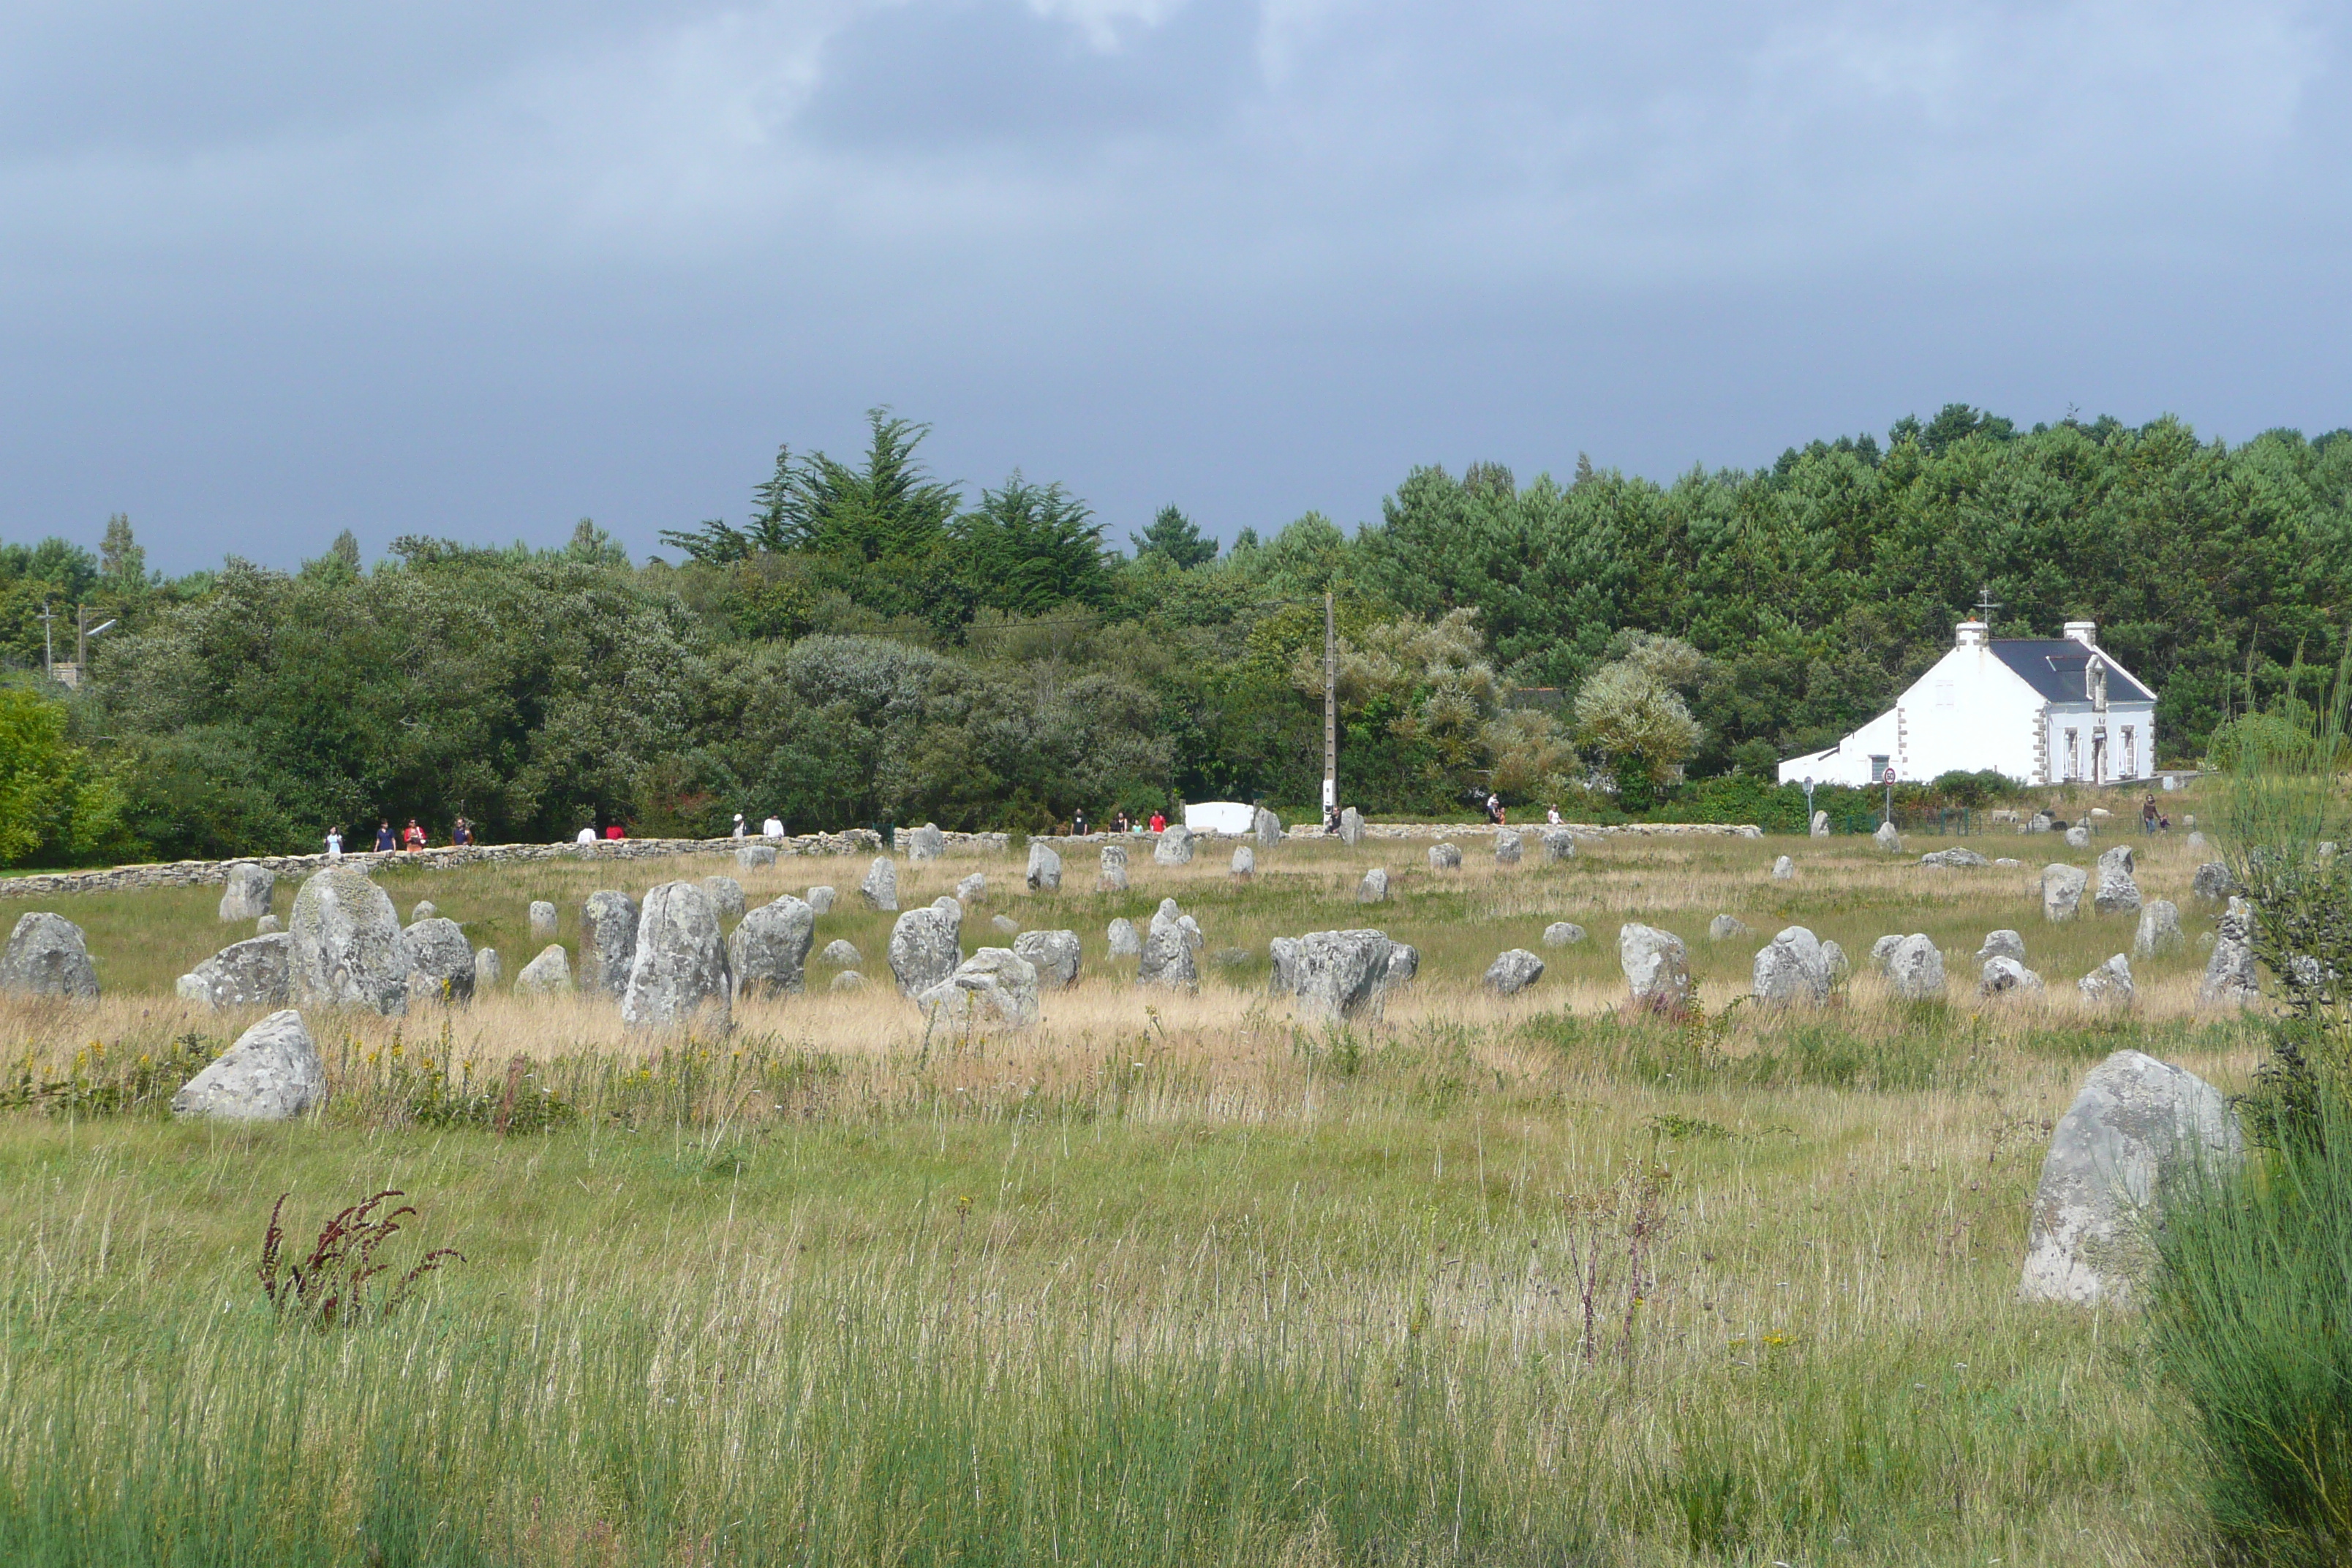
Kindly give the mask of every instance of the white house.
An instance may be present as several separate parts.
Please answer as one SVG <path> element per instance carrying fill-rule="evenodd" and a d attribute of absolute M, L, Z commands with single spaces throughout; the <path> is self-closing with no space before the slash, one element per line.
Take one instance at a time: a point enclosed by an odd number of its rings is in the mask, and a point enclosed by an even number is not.
<path fill-rule="evenodd" d="M 2155 770 L 2155 695 L 2097 646 L 2095 622 L 2068 622 L 2060 639 L 1991 639 L 1987 623 L 1972 619 L 1958 624 L 1954 647 L 1897 699 L 1895 707 L 1824 750 L 1780 763 L 1779 781 L 1861 785 L 1883 781 L 1889 768 L 1901 782 L 1925 782 L 1948 771 L 1996 770 L 2023 784 L 2108 783 L 2152 777 Z"/>

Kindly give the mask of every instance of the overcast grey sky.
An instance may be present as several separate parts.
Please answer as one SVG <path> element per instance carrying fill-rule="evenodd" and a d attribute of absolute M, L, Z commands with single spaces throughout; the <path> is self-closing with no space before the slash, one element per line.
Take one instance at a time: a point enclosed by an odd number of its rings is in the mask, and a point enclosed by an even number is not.
<path fill-rule="evenodd" d="M 2210 436 L 2351 424 L 2345 250 L 2352 222 L 2347 6 L 2256 1 L 1401 5 L 1397 0 L 420 0 L 362 7 L 295 0 L 0 0 L 0 537 L 97 539 L 109 511 L 130 511 L 156 565 L 182 571 L 235 552 L 288 566 L 350 526 L 372 554 L 400 532 L 555 543 L 592 514 L 642 554 L 661 529 L 742 513 L 779 441 L 852 449 L 874 403 L 937 425 L 929 455 L 946 477 L 1060 479 L 1091 501 L 1118 541 L 1171 500 L 1223 537 L 1319 509 L 1355 523 L 1417 462 L 1567 471 L 1578 454 L 1645 474 L 1767 462 L 1785 446 L 1969 400 L 2021 420 L 2179 413 Z"/>

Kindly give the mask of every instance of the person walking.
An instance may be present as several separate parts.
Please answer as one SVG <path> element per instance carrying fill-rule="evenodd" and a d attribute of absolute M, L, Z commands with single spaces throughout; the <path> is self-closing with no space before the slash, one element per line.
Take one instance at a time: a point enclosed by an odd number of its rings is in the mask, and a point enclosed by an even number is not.
<path fill-rule="evenodd" d="M 388 819 L 380 819 L 374 847 L 376 852 L 383 853 L 395 852 L 398 848 L 398 842 L 394 832 L 389 826 Z"/>
<path fill-rule="evenodd" d="M 2156 832 L 2159 813 L 2155 796 L 2150 795 L 2146 797 L 2141 814 L 2144 834 L 2153 836 Z"/>

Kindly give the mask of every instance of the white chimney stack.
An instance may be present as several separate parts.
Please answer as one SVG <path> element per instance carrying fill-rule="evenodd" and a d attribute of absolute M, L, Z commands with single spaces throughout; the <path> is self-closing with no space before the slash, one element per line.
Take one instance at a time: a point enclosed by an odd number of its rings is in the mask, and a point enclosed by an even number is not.
<path fill-rule="evenodd" d="M 1988 645 L 1990 627 L 1986 622 L 1972 618 L 1957 624 L 1955 644 L 1957 647 L 1982 647 Z"/>
<path fill-rule="evenodd" d="M 2070 621 L 2064 624 L 2063 635 L 2066 639 L 2077 641 L 2089 647 L 2096 648 L 2096 622 L 2084 620 L 2081 621 Z"/>

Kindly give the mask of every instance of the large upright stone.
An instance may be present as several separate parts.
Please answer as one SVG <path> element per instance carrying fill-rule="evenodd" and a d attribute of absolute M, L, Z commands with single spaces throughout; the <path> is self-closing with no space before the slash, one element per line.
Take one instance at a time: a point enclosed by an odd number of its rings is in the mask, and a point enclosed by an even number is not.
<path fill-rule="evenodd" d="M 513 989 L 520 994 L 546 996 L 573 994 L 574 986 L 572 973 L 566 950 L 559 945 L 549 945 L 520 971 Z"/>
<path fill-rule="evenodd" d="M 1912 933 L 1896 944 L 1885 960 L 1885 969 L 1890 987 L 1896 996 L 1907 1001 L 1942 1000 L 1946 993 L 1946 968 L 1941 952 L 1932 939 L 1925 933 Z"/>
<path fill-rule="evenodd" d="M 736 849 L 735 856 L 740 870 L 750 871 L 770 868 L 775 866 L 778 853 L 773 847 L 765 845 L 745 845 Z"/>
<path fill-rule="evenodd" d="M 1358 903 L 1364 904 L 1383 902 L 1387 900 L 1390 879 L 1384 868 L 1376 867 L 1368 869 L 1361 879 L 1356 895 Z"/>
<path fill-rule="evenodd" d="M 898 879 L 895 862 L 887 856 L 874 858 L 859 888 L 859 893 L 870 908 L 882 912 L 896 912 L 898 909 Z"/>
<path fill-rule="evenodd" d="M 1756 954 L 1752 973 L 1752 992 L 1758 1002 L 1770 1005 L 1825 1002 L 1832 989 L 1829 965 L 1817 937 L 1810 929 L 1793 925 L 1783 929 Z"/>
<path fill-rule="evenodd" d="M 2135 986 L 2127 958 L 2117 952 L 2078 982 L 2078 992 L 2085 1003 L 2096 1005 L 2125 1006 L 2131 1003 L 2135 994 Z"/>
<path fill-rule="evenodd" d="M 805 963 L 813 941 L 815 915 L 804 900 L 787 894 L 747 913 L 727 939 L 730 972 L 739 997 L 803 994 Z"/>
<path fill-rule="evenodd" d="M 945 1024 L 993 1024 L 1018 1029 L 1033 1026 L 1039 1016 L 1038 975 L 1034 966 L 1010 949 L 984 947 L 957 965 L 947 978 L 921 992 L 916 999 L 935 1022 Z"/>
<path fill-rule="evenodd" d="M 1113 892 L 1125 890 L 1129 885 L 1129 850 L 1123 844 L 1107 843 L 1100 848 L 1099 871 L 1097 885 L 1097 891 Z"/>
<path fill-rule="evenodd" d="M 954 895 L 960 902 L 969 906 L 977 905 L 985 900 L 987 889 L 987 881 L 984 873 L 974 872 L 958 880 Z"/>
<path fill-rule="evenodd" d="M 1677 1010 L 1686 1004 L 1692 994 L 1687 950 L 1682 940 L 1672 932 L 1632 921 L 1620 926 L 1620 963 L 1628 982 L 1632 999 L 1636 1005 L 1659 1010 Z"/>
<path fill-rule="evenodd" d="M 2149 1230 L 2168 1179 L 2203 1162 L 2234 1163 L 2242 1153 L 2242 1137 L 2226 1099 L 2195 1074 L 2128 1048 L 2113 1054 L 2093 1069 L 2053 1133 L 2034 1201 L 2020 1289 L 2021 1300 L 2128 1305 L 2150 1259 Z"/>
<path fill-rule="evenodd" d="M 935 905 L 903 912 L 893 926 L 887 956 L 900 994 L 912 998 L 946 981 L 961 961 L 960 943 L 961 920 Z"/>
<path fill-rule="evenodd" d="M 1411 984 L 1417 976 L 1420 962 L 1418 949 L 1409 944 L 1391 942 L 1382 983 L 1385 988 L 1394 990 Z"/>
<path fill-rule="evenodd" d="M 1254 879 L 1255 867 L 1255 850 L 1251 845 L 1244 844 L 1235 847 L 1231 858 L 1229 876 L 1235 882 L 1247 882 Z"/>
<path fill-rule="evenodd" d="M 2059 862 L 2045 866 L 2041 883 L 2043 911 L 2046 921 L 2063 922 L 2076 918 L 2088 880 L 2087 874 L 2080 868 Z"/>
<path fill-rule="evenodd" d="M 2224 902 L 2239 889 L 2236 879 L 2226 863 L 2216 861 L 2200 865 L 2192 880 L 2192 895 L 2217 903 Z"/>
<path fill-rule="evenodd" d="M 1296 988 L 1296 960 L 1298 938 L 1276 937 L 1269 941 L 1269 953 L 1271 974 L 1269 988 L 1274 994 L 1290 994 Z"/>
<path fill-rule="evenodd" d="M 845 939 L 835 938 L 818 954 L 824 963 L 845 968 L 858 968 L 863 963 L 862 953 L 856 947 Z"/>
<path fill-rule="evenodd" d="M 1038 986 L 1047 989 L 1065 989 L 1076 985 L 1080 970 L 1081 944 L 1076 932 L 1066 930 L 1024 931 L 1015 938 L 1011 950 L 1035 968 Z"/>
<path fill-rule="evenodd" d="M 1517 864 L 1522 859 L 1525 841 L 1518 831 L 1506 827 L 1498 829 L 1496 835 L 1494 849 L 1496 861 L 1501 864 Z"/>
<path fill-rule="evenodd" d="M 1825 810 L 1815 810 L 1811 817 L 1808 836 L 1817 839 L 1825 839 L 1831 836 L 1829 813 Z"/>
<path fill-rule="evenodd" d="M 2089 848 L 2091 841 L 2090 828 L 2085 825 L 2079 824 L 2066 828 L 2063 835 L 2064 844 L 2071 848 Z"/>
<path fill-rule="evenodd" d="M 284 1007 L 290 999 L 290 934 L 279 933 L 257 937 L 227 946 L 181 978 L 178 994 L 184 999 L 196 1000 L 215 1009 L 251 1006 Z"/>
<path fill-rule="evenodd" d="M 1427 861 L 1432 871 L 1443 871 L 1459 868 L 1462 863 L 1462 855 L 1458 847 L 1449 842 L 1442 842 L 1431 846 L 1427 851 Z"/>
<path fill-rule="evenodd" d="M 1548 827 L 1539 835 L 1547 863 L 1559 863 L 1573 859 L 1576 853 L 1575 837 L 1566 827 Z"/>
<path fill-rule="evenodd" d="M 1364 823 L 1361 814 L 1356 807 L 1349 806 L 1341 810 L 1339 823 L 1339 836 L 1343 843 L 1352 847 L 1360 844 L 1364 836 Z"/>
<path fill-rule="evenodd" d="M 455 921 L 437 916 L 411 924 L 401 932 L 401 941 L 409 956 L 411 1000 L 438 1000 L 454 1005 L 470 1001 L 476 989 L 477 973 L 474 952 L 461 927 Z"/>
<path fill-rule="evenodd" d="M 1030 840 L 1025 879 L 1026 885 L 1031 892 L 1059 892 L 1062 878 L 1062 862 L 1057 851 L 1042 840 L 1034 838 Z"/>
<path fill-rule="evenodd" d="M 2094 897 L 2094 908 L 2099 914 L 2132 914 L 2138 912 L 2142 902 L 2140 891 L 2134 878 L 2135 863 L 2133 851 L 2128 845 L 2116 845 L 2103 852 L 2097 858 L 2097 883 Z"/>
<path fill-rule="evenodd" d="M 556 906 L 549 900 L 534 900 L 529 905 L 528 926 L 530 940 L 537 943 L 544 944 L 555 941 L 558 933 L 559 917 Z"/>
<path fill-rule="evenodd" d="M 223 922 L 241 922 L 270 914 L 276 874 L 263 867 L 249 863 L 239 863 L 229 867 L 216 917 Z"/>
<path fill-rule="evenodd" d="M 591 894 L 583 905 L 577 976 L 582 990 L 619 997 L 626 992 L 636 950 L 641 912 L 635 900 L 617 890 L 601 890 Z"/>
<path fill-rule="evenodd" d="M 1199 984 L 1195 943 L 1182 924 L 1183 919 L 1174 900 L 1163 899 L 1140 944 L 1138 985 L 1196 992 Z"/>
<path fill-rule="evenodd" d="M 2022 962 L 2026 955 L 2026 948 L 2021 933 L 2011 929 L 2002 929 L 1989 932 L 1977 954 L 1978 960 L 1980 963 L 1998 957 L 2010 957 Z"/>
<path fill-rule="evenodd" d="M 1304 1016 L 1330 1022 L 1378 1015 L 1388 973 L 1391 944 L 1385 933 L 1372 929 L 1309 932 L 1296 940 L 1289 952 L 1289 989 Z"/>
<path fill-rule="evenodd" d="M 1792 880 L 1795 875 L 1795 866 L 1792 857 L 1784 854 L 1775 858 L 1770 873 L 1775 880 Z"/>
<path fill-rule="evenodd" d="M 317 872 L 303 882 L 295 899 L 290 932 L 290 996 L 298 1006 L 362 1007 L 384 1016 L 405 1016 L 411 961 L 391 899 L 354 866 L 335 866 Z"/>
<path fill-rule="evenodd" d="M 291 1120 L 325 1102 L 328 1091 L 322 1060 L 298 1011 L 288 1009 L 272 1013 L 246 1030 L 226 1052 L 191 1079 L 173 1095 L 170 1108 L 174 1117 L 200 1117 L 231 1121 L 272 1121 Z"/>
<path fill-rule="evenodd" d="M 694 1030 L 723 1035 L 731 1026 L 731 978 L 717 910 L 704 889 L 695 882 L 675 881 L 652 888 L 645 900 L 621 1010 L 624 1022 L 635 1029 Z"/>
<path fill-rule="evenodd" d="M 475 952 L 476 989 L 478 993 L 487 990 L 494 990 L 502 981 L 502 962 L 497 950 L 484 946 Z"/>
<path fill-rule="evenodd" d="M 99 982 L 80 928 L 56 913 L 38 911 L 19 917 L 0 961 L 0 991 L 18 994 L 95 999 L 100 994 Z"/>
<path fill-rule="evenodd" d="M 1108 923 L 1106 934 L 1108 952 L 1114 956 L 1138 956 L 1141 951 L 1141 940 L 1133 922 L 1126 918 L 1117 918 Z"/>
<path fill-rule="evenodd" d="M 740 883 L 734 878 L 723 876 L 710 876 L 701 879 L 701 885 L 721 920 L 740 920 L 746 913 L 746 899 Z"/>
<path fill-rule="evenodd" d="M 1253 834 L 1259 849 L 1272 849 L 1282 842 L 1284 831 L 1279 816 L 1262 805 L 1255 810 L 1253 817 Z"/>
<path fill-rule="evenodd" d="M 1903 843 L 1899 833 L 1890 820 L 1882 823 L 1873 836 L 1874 841 L 1879 848 L 1889 853 L 1898 854 L 1903 851 Z"/>
<path fill-rule="evenodd" d="M 1538 980 L 1545 971 L 1546 965 L 1537 954 L 1523 949 L 1510 949 L 1499 954 L 1484 975 L 1483 984 L 1488 989 L 1501 995 L 1516 995 Z"/>
<path fill-rule="evenodd" d="M 2175 950 L 2186 943 L 2177 907 L 2170 900 L 2153 900 L 2143 905 L 2134 941 L 2133 957 L 2145 959 Z"/>
<path fill-rule="evenodd" d="M 836 889 L 831 886 L 819 885 L 807 888 L 803 898 L 814 914 L 821 917 L 830 913 L 835 906 L 837 897 Z"/>
<path fill-rule="evenodd" d="M 1161 832 L 1154 847 L 1153 858 L 1156 864 L 1166 866 L 1178 866 L 1189 864 L 1192 858 L 1194 835 L 1181 824 L 1171 824 Z"/>
<path fill-rule="evenodd" d="M 942 831 L 934 824 L 928 823 L 911 830 L 907 836 L 907 847 L 910 860 L 919 862 L 939 859 L 945 849 Z"/>
<path fill-rule="evenodd" d="M 2259 971 L 2252 948 L 2253 919 L 2251 904 L 2244 898 L 2232 896 L 2218 923 L 2215 942 L 2198 992 L 2200 1003 L 2242 1004 L 2256 1000 L 2260 994 Z"/>

